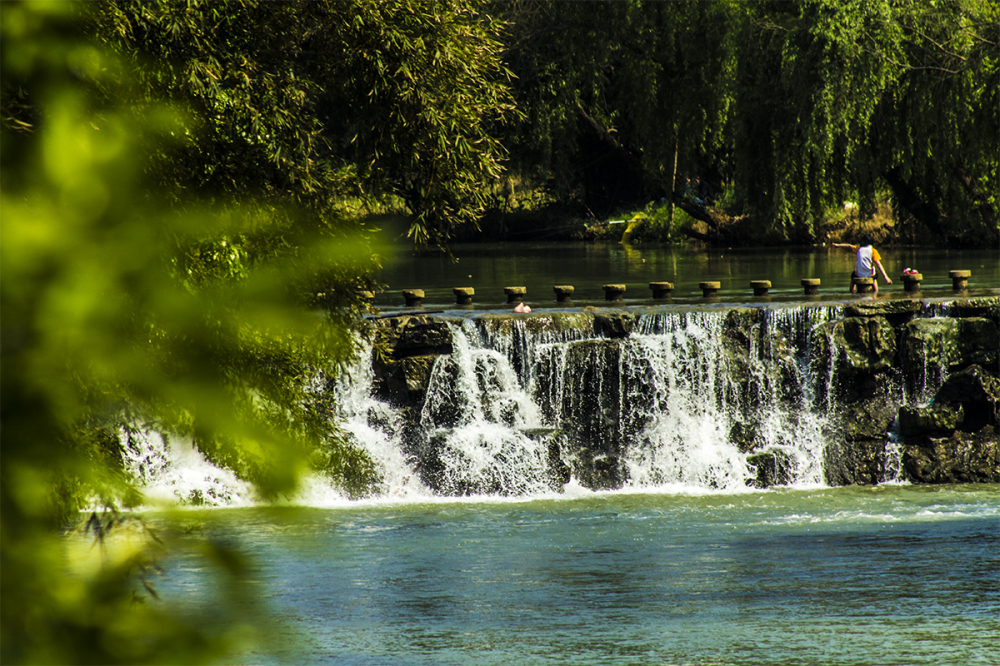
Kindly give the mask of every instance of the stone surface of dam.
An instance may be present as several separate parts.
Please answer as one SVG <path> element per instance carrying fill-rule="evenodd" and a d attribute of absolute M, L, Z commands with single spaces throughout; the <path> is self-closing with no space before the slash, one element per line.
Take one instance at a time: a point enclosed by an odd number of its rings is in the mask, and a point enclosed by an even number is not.
<path fill-rule="evenodd" d="M 333 384 L 324 389 L 353 394 L 342 417 L 366 448 L 398 450 L 385 488 L 418 482 L 438 494 L 530 494 L 574 482 L 593 489 L 679 485 L 721 490 L 747 486 L 872 484 L 895 480 L 929 483 L 1000 481 L 997 435 L 1000 297 L 964 299 L 860 299 L 849 304 L 781 307 L 585 309 L 523 314 L 497 313 L 424 315 L 403 313 L 375 318 L 371 369 L 357 370 L 351 388 Z"/>

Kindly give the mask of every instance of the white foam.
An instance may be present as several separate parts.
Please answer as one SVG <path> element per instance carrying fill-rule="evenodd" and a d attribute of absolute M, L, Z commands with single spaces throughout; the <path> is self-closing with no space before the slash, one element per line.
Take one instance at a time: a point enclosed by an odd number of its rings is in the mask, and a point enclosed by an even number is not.
<path fill-rule="evenodd" d="M 146 504 L 153 506 L 176 505 L 192 505 L 213 507 L 230 506 L 248 506 L 256 503 L 256 494 L 252 485 L 238 478 L 232 471 L 212 465 L 190 440 L 176 437 L 167 437 L 148 426 L 120 432 L 125 458 L 125 466 L 142 490 Z"/>
<path fill-rule="evenodd" d="M 814 489 L 824 488 L 823 462 L 829 405 L 813 391 L 831 378 L 811 376 L 808 362 L 808 331 L 833 316 L 830 308 L 761 311 L 752 328 L 748 358 L 733 361 L 723 339 L 726 312 L 698 312 L 640 317 L 632 335 L 618 342 L 619 364 L 590 374 L 596 383 L 609 376 L 635 394 L 621 396 L 615 420 L 623 450 L 620 461 L 624 487 L 613 491 L 593 491 L 574 478 L 559 487 L 551 467 L 555 450 L 564 469 L 573 469 L 572 447 L 555 446 L 545 433 L 562 430 L 581 393 L 603 390 L 597 385 L 582 386 L 578 369 L 568 367 L 569 349 L 585 337 L 580 331 L 529 334 L 522 320 L 509 329 L 492 329 L 471 319 L 452 325 L 454 353 L 436 360 L 416 433 L 408 431 L 400 411 L 374 397 L 370 347 L 363 346 L 357 362 L 335 383 L 319 377 L 311 389 L 336 393 L 338 428 L 373 461 L 381 482 L 370 499 L 354 501 L 322 475 L 309 476 L 285 502 L 320 507 L 402 503 L 507 501 L 576 498 L 606 493 L 647 493 L 684 495 L 752 493 L 756 470 L 734 443 L 733 429 L 746 426 L 754 431 L 755 451 L 775 454 L 788 473 L 787 488 Z M 212 466 L 191 443 L 147 430 L 130 445 L 129 471 L 139 480 L 150 503 L 182 502 L 213 506 L 246 506 L 258 501 L 252 488 L 229 471 Z M 434 452 L 435 471 L 419 468 L 429 449 Z M 889 448 L 889 469 L 899 472 L 898 451 Z M 573 357 L 586 363 L 606 363 L 600 354 Z M 424 484 L 431 473 L 444 493 Z"/>

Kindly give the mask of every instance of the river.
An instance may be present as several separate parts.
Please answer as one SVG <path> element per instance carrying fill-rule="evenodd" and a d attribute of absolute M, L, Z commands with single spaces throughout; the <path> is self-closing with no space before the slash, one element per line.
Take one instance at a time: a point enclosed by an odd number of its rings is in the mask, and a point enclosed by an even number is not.
<path fill-rule="evenodd" d="M 562 495 L 519 501 L 484 499 L 360 503 L 324 508 L 251 508 L 192 512 L 182 518 L 245 552 L 253 563 L 250 578 L 267 612 L 269 629 L 258 649 L 234 660 L 242 664 L 463 664 L 478 665 L 559 664 L 935 664 L 996 664 L 996 646 L 1000 641 L 1000 486 L 918 486 L 892 484 L 873 487 L 818 488 L 736 492 L 593 493 L 568 487 Z M 205 611 L 209 567 L 193 556 L 169 562 L 160 595 Z"/>
<path fill-rule="evenodd" d="M 315 480 L 283 506 L 258 506 L 251 487 L 205 461 L 187 442 L 150 433 L 131 462 L 149 497 L 215 506 L 147 516 L 229 545 L 246 558 L 249 579 L 244 584 L 267 618 L 257 647 L 232 659 L 239 664 L 389 665 L 662 664 L 995 664 L 1000 635 L 1000 485 L 918 486 L 901 480 L 898 447 L 889 432 L 884 438 L 883 483 L 873 486 L 827 487 L 824 452 L 843 438 L 835 414 L 843 407 L 825 390 L 839 380 L 831 368 L 815 366 L 812 333 L 842 310 L 852 255 L 827 248 L 697 254 L 666 249 L 584 244 L 457 246 L 458 264 L 441 257 L 409 257 L 381 275 L 392 287 L 375 304 L 391 312 L 400 306 L 397 287 L 426 289 L 425 309 L 448 308 L 451 351 L 435 362 L 424 401 L 405 424 L 400 408 L 375 398 L 373 365 L 361 361 L 343 381 L 316 389 L 337 392 L 342 426 L 373 459 L 384 477 L 377 498 L 352 500 Z M 554 309 L 553 284 L 576 285 L 573 308 L 602 303 L 602 283 L 627 283 L 626 306 L 641 309 L 634 332 L 615 346 L 572 329 L 545 333 L 518 322 L 477 322 L 469 315 L 505 308 L 503 286 L 526 286 L 531 305 Z M 925 273 L 924 298 L 955 298 L 947 270 L 971 269 L 969 296 L 1000 294 L 1000 268 L 993 251 L 894 250 L 885 252 L 892 277 L 911 266 Z M 234 609 L 214 606 L 212 565 L 193 552 L 166 560 L 157 588 L 161 597 L 205 618 L 226 617 Z M 590 437 L 595 452 L 612 437 L 617 490 L 591 490 L 560 469 L 550 436 Z M 743 366 L 726 357 L 726 310 L 739 303 L 763 304 L 746 285 L 753 278 L 772 279 L 774 305 L 754 312 L 760 334 Z M 769 489 L 754 487 L 756 463 L 732 438 L 752 424 L 762 450 L 780 454 L 788 475 Z M 899 375 L 888 373 L 885 393 L 898 401 L 925 402 L 933 393 L 907 388 Z M 674 281 L 675 299 L 651 308 L 646 281 Z M 470 308 L 454 308 L 451 286 L 475 286 L 477 302 Z M 724 282 L 718 302 L 705 303 L 696 285 L 706 278 Z M 826 287 L 816 299 L 803 299 L 799 279 L 819 276 Z M 899 284 L 885 287 L 879 297 L 900 296 Z M 592 473 L 613 459 L 593 457 Z M 562 462 L 576 464 L 563 447 Z M 741 380 L 755 389 L 741 394 Z"/>
<path fill-rule="evenodd" d="M 723 284 L 717 299 L 722 304 L 803 301 L 802 278 L 821 278 L 820 293 L 807 302 L 837 301 L 848 298 L 849 277 L 855 262 L 851 251 L 824 246 L 815 247 L 691 250 L 654 245 L 629 245 L 614 243 L 563 242 L 559 243 L 498 243 L 458 244 L 452 247 L 453 257 L 414 254 L 408 246 L 393 245 L 386 252 L 388 265 L 379 275 L 387 290 L 376 295 L 375 304 L 382 307 L 403 306 L 403 289 L 422 289 L 426 292 L 425 308 L 454 306 L 453 287 L 474 287 L 473 309 L 492 309 L 505 304 L 504 286 L 526 286 L 525 301 L 533 307 L 557 307 L 553 290 L 554 285 L 574 285 L 573 301 L 578 305 L 598 304 L 604 300 L 603 284 L 626 284 L 625 305 L 651 302 L 650 282 L 664 281 L 675 284 L 671 303 L 696 304 L 703 302 L 700 281 L 719 281 Z M 922 295 L 926 297 L 953 296 L 949 270 L 971 270 L 969 290 L 976 295 L 1000 294 L 1000 261 L 995 250 L 953 250 L 933 248 L 882 248 L 883 265 L 894 285 L 881 285 L 881 297 L 903 294 L 901 274 L 907 267 L 923 274 Z M 767 299 L 755 298 L 749 280 L 770 280 L 773 286 Z"/>

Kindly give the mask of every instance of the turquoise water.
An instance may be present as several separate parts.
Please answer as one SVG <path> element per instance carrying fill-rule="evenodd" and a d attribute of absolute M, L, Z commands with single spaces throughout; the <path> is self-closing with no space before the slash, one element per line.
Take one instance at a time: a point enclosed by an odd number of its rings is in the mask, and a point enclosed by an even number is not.
<path fill-rule="evenodd" d="M 249 508 L 191 512 L 186 519 L 247 555 L 252 583 L 270 616 L 270 646 L 240 657 L 237 664 L 996 664 L 1000 632 L 1000 485 L 933 487 L 887 485 L 874 487 L 792 489 L 734 493 L 598 493 L 568 488 L 565 495 L 519 501 L 468 498 L 416 503 L 349 503 L 333 508 Z M 160 595 L 202 609 L 212 601 L 205 597 L 206 566 L 192 556 L 167 562 Z"/>

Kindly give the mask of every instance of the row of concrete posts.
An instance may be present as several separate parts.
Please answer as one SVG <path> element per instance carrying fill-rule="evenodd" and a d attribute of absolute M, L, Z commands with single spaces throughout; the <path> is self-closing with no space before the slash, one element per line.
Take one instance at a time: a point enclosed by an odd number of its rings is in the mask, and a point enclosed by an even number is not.
<path fill-rule="evenodd" d="M 670 298 L 675 286 L 669 282 L 649 282 L 653 300 Z M 626 289 L 626 284 L 608 284 L 603 286 L 606 301 L 616 301 L 623 300 Z M 958 291 L 966 289 L 971 270 L 954 270 L 949 272 L 949 276 L 952 280 L 954 290 Z M 407 307 L 421 306 L 426 293 L 422 289 L 407 289 L 402 292 Z M 919 273 L 908 273 L 901 276 L 905 292 L 918 292 L 923 276 Z M 452 289 L 458 305 L 471 305 L 475 291 L 473 287 L 459 287 Z M 558 303 L 571 303 L 575 288 L 571 285 L 559 285 L 552 287 Z M 526 287 L 520 286 L 504 287 L 508 305 L 523 301 L 527 291 Z M 874 278 L 852 278 L 856 293 L 871 293 L 874 288 Z M 705 281 L 698 284 L 705 298 L 716 296 L 721 287 L 721 281 Z M 767 296 L 771 286 L 771 280 L 751 280 L 750 285 L 755 296 Z M 800 281 L 806 295 L 814 295 L 818 293 L 821 282 L 820 278 L 804 278 Z"/>

